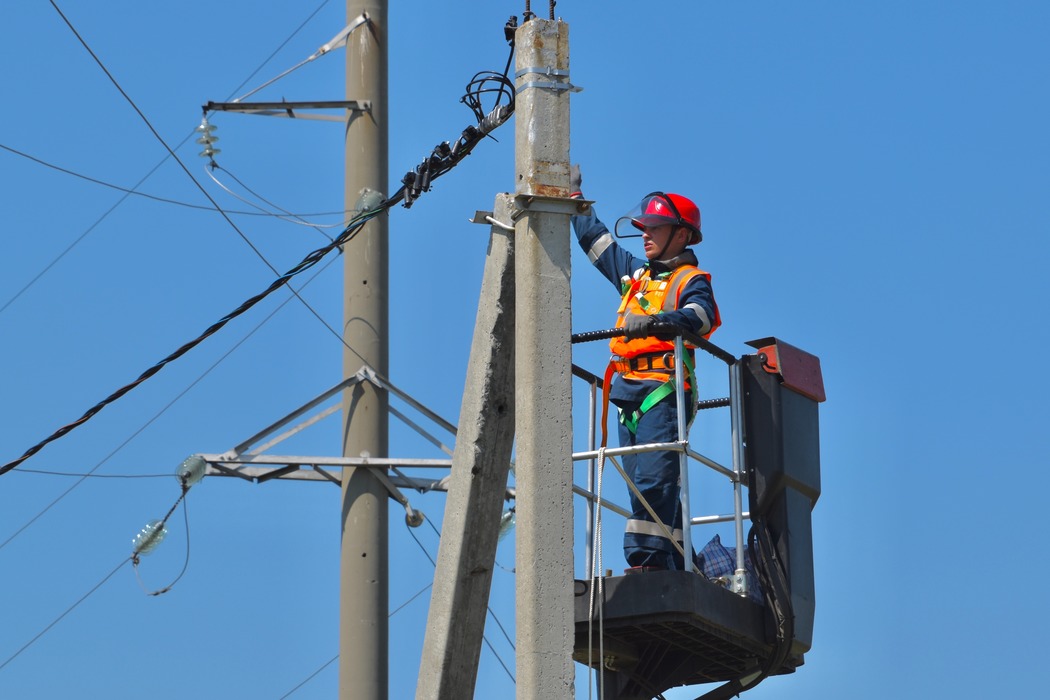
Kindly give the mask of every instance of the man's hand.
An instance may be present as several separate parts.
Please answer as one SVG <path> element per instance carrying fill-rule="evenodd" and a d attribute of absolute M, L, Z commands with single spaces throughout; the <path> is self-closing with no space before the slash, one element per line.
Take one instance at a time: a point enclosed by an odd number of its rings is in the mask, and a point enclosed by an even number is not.
<path fill-rule="evenodd" d="M 570 194 L 582 192 L 582 176 L 579 164 L 572 164 L 570 170 Z"/>
<path fill-rule="evenodd" d="M 647 315 L 630 313 L 626 316 L 623 328 L 625 338 L 629 340 L 638 339 L 650 336 L 650 328 L 654 321 L 654 317 Z"/>

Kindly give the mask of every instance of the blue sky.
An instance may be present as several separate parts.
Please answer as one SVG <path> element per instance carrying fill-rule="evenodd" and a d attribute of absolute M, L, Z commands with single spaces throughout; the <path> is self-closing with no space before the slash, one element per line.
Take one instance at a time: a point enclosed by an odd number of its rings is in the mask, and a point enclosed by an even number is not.
<path fill-rule="evenodd" d="M 829 398 L 821 407 L 822 495 L 814 513 L 817 616 L 813 648 L 797 674 L 768 680 L 747 698 L 1033 697 L 1049 608 L 1037 591 L 1048 567 L 1041 504 L 1050 485 L 1044 453 L 1047 383 L 1040 355 L 1047 344 L 1048 175 L 1047 8 L 1041 3 L 585 3 L 562 0 L 557 11 L 570 25 L 572 81 L 586 89 L 572 97 L 572 158 L 583 165 L 585 191 L 609 223 L 653 189 L 693 196 L 703 211 L 702 265 L 711 272 L 725 324 L 713 340 L 736 355 L 749 351 L 744 342 L 772 334 L 820 356 Z M 232 215 L 244 239 L 218 214 L 123 194 L 41 165 L 0 149 L 3 184 L 0 386 L 7 407 L 0 428 L 1 461 L 13 459 L 271 283 L 274 274 L 245 241 L 281 271 L 327 241 L 317 230 L 261 216 Z M 320 483 L 244 483 L 211 477 L 189 492 L 189 568 L 169 594 L 149 598 L 127 565 L 0 671 L 2 697 L 281 698 L 337 654 L 339 489 Z M 166 513 L 179 494 L 172 472 L 189 453 L 224 451 L 339 381 L 342 345 L 303 304 L 281 291 L 0 481 L 0 664 L 114 571 L 141 525 Z M 203 7 L 120 2 L 59 6 L 161 137 L 175 149 L 199 122 L 201 104 L 239 95 L 309 56 L 347 22 L 342 3 L 225 1 Z M 47 3 L 7 3 L 0 12 L 0 61 L 7 104 L 0 117 L 0 144 L 77 173 L 123 187 L 152 195 L 200 206 L 207 201 Z M 448 420 L 457 418 L 488 232 L 466 220 L 513 186 L 513 127 L 507 124 L 411 208 L 391 211 L 391 380 Z M 504 68 L 503 24 L 523 3 L 393 3 L 390 12 L 390 188 L 439 142 L 455 138 L 472 118 L 458 100 L 475 72 Z M 233 178 L 290 212 L 332 212 L 342 208 L 343 136 L 335 124 L 218 114 L 221 182 L 249 199 Z M 391 609 L 410 601 L 391 618 L 391 698 L 413 694 L 438 537 L 429 526 L 408 532 L 391 508 Z M 315 61 L 257 95 L 257 99 L 343 99 L 342 52 Z M 610 326 L 615 302 L 612 291 L 574 248 L 573 330 Z M 170 584 L 187 561 L 186 528 L 179 510 L 164 544 L 138 567 L 147 590 Z M 508 697 L 514 688 L 496 655 L 513 670 L 513 650 L 495 625 L 489 624 L 476 697 Z M 341 321 L 342 268 L 337 259 L 306 286 L 302 297 L 332 327 Z M 197 182 L 226 209 L 248 209 L 209 179 L 192 139 L 175 151 Z M 296 440 L 301 452 L 335 455 L 340 447 L 337 418 Z M 514 574 L 496 569 L 491 606 L 512 632 Z M 729 459 L 724 422 L 713 418 L 692 436 L 714 458 Z M 392 456 L 441 457 L 430 445 L 394 424 Z M 337 674 L 332 663 L 288 697 L 332 698 Z M 618 522 L 608 518 L 604 558 L 611 569 L 620 566 Z M 692 501 L 721 512 L 720 492 L 699 477 Z M 576 363 L 599 372 L 606 351 L 593 345 L 575 350 Z M 445 496 L 410 496 L 438 528 Z M 724 394 L 724 371 L 711 362 L 703 367 L 710 397 Z M 500 544 L 498 562 L 513 567 L 513 539 Z M 27 471 L 87 473 L 86 480 Z M 667 697 L 693 698 L 697 687 Z"/>

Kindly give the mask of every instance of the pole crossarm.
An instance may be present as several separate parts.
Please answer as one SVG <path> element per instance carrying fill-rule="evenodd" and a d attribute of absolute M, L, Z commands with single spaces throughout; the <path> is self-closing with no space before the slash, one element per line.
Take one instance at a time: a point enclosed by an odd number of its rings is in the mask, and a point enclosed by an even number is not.
<path fill-rule="evenodd" d="M 291 102 L 282 100 L 275 102 L 209 102 L 201 107 L 205 112 L 220 111 L 306 119 L 315 119 L 331 121 L 345 121 L 345 114 L 331 115 L 301 114 L 296 112 L 319 110 L 348 110 L 355 113 L 363 113 L 372 111 L 372 102 L 368 100 L 298 101 Z"/>
<path fill-rule="evenodd" d="M 319 457 L 267 456 L 263 458 L 229 460 L 220 454 L 200 454 L 207 464 L 205 476 L 235 477 L 256 483 L 262 483 L 274 479 L 330 482 L 339 485 L 343 482 L 339 473 L 334 473 L 325 468 L 362 467 L 377 469 L 388 468 L 394 470 L 409 468 L 450 468 L 451 459 L 349 458 Z M 387 482 L 388 488 L 397 487 L 424 493 L 434 491 L 447 492 L 449 484 L 447 476 L 433 479 L 384 474 L 383 479 Z M 505 491 L 504 500 L 515 500 L 516 488 L 508 487 Z M 392 490 L 391 496 L 404 505 L 407 501 L 399 494 L 395 495 Z"/>
<path fill-rule="evenodd" d="M 289 456 L 285 455 L 257 455 L 241 457 L 232 457 L 226 454 L 201 454 L 209 465 L 219 465 L 231 470 L 249 466 L 267 468 L 276 468 L 293 465 L 308 468 L 318 468 L 331 467 L 335 468 L 356 467 L 387 469 L 394 467 L 401 468 L 450 468 L 452 459 L 431 459 L 374 457 Z"/>
<path fill-rule="evenodd" d="M 271 438 L 278 431 L 338 396 L 346 389 L 363 382 L 372 384 L 378 389 L 395 395 L 438 426 L 455 435 L 457 431 L 456 427 L 400 389 L 379 376 L 371 367 L 364 365 L 353 375 L 348 377 L 240 443 L 223 455 L 226 462 L 232 462 L 243 456 L 254 457 L 338 411 L 338 405 L 327 408 Z M 395 408 L 388 408 L 390 413 L 448 454 L 450 449 L 420 426 Z M 340 462 L 339 466 L 349 466 Z M 335 464 L 330 461 L 323 464 Z"/>
<path fill-rule="evenodd" d="M 270 449 L 339 411 L 341 392 L 358 384 L 370 384 L 378 390 L 403 401 L 439 427 L 455 436 L 458 428 L 382 377 L 371 366 L 363 365 L 358 371 L 238 444 L 228 452 L 199 455 L 206 461 L 206 476 L 236 477 L 255 483 L 263 483 L 274 479 L 327 482 L 342 486 L 344 469 L 362 467 L 370 469 L 392 498 L 411 511 L 408 499 L 399 489 L 408 489 L 422 493 L 448 490 L 449 475 L 434 479 L 407 477 L 401 473 L 400 469 L 451 469 L 453 449 L 403 412 L 387 402 L 388 412 L 450 457 L 433 459 L 361 456 L 347 457 L 266 454 Z M 504 494 L 505 500 L 513 500 L 517 493 L 509 487 Z"/>

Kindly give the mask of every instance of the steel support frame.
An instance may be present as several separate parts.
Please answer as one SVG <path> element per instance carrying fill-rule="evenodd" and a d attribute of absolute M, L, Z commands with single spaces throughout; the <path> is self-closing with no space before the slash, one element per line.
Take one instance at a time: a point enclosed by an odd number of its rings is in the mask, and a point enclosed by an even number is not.
<path fill-rule="evenodd" d="M 683 539 L 680 549 L 685 560 L 691 559 L 684 552 L 691 552 L 691 525 L 733 522 L 737 542 L 735 569 L 730 585 L 732 591 L 741 596 L 747 595 L 743 520 L 751 515 L 743 510 L 743 488 L 746 478 L 743 447 L 742 382 L 739 363 L 734 360 L 729 366 L 732 456 L 732 469 L 689 448 L 688 427 L 685 416 L 685 398 L 684 381 L 675 382 L 675 398 L 677 407 L 679 441 L 610 448 L 603 451 L 606 458 L 655 451 L 678 451 L 681 462 L 681 500 L 683 516 Z M 727 478 L 733 485 L 734 513 L 726 515 L 691 516 L 689 505 L 689 484 L 688 463 L 691 458 Z M 594 491 L 595 462 L 600 453 L 594 446 L 598 377 L 585 372 L 573 372 L 578 376 L 585 379 L 590 387 L 589 406 L 589 450 L 573 453 L 573 462 L 584 461 L 588 463 L 587 489 L 574 485 L 573 491 L 587 500 L 587 528 L 588 538 L 586 556 L 589 577 L 595 556 L 591 535 L 595 516 L 593 505 L 598 499 Z M 669 526 L 656 517 L 651 507 L 633 484 L 617 461 L 612 459 L 615 467 L 657 524 L 670 535 Z M 678 336 L 675 342 L 676 366 L 685 366 L 681 361 L 685 351 L 682 337 Z M 608 501 L 602 497 L 601 506 L 629 518 L 629 511 Z M 676 548 L 680 547 L 673 537 L 669 537 Z M 725 360 L 723 353 L 715 356 Z"/>

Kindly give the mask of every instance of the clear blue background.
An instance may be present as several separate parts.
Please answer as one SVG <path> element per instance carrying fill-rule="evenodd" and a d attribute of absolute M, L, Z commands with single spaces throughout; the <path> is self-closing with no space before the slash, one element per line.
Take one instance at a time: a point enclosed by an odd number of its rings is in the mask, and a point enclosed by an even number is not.
<path fill-rule="evenodd" d="M 1048 6 L 1037 2 L 586 3 L 562 0 L 557 13 L 571 25 L 572 81 L 586 89 L 572 98 L 572 158 L 583 165 L 586 192 L 609 223 L 654 188 L 690 195 L 703 209 L 702 265 L 711 272 L 725 324 L 714 340 L 737 355 L 751 339 L 775 335 L 820 356 L 829 399 L 821 408 L 823 494 L 814 513 L 817 615 L 813 649 L 796 675 L 768 679 L 747 698 L 1037 697 L 1049 614 L 1042 590 L 1047 570 L 1046 347 L 1048 188 Z M 1 150 L 0 306 L 0 461 L 15 458 L 269 284 L 275 275 L 218 214 L 124 195 Z M 189 493 L 189 569 L 170 593 L 148 598 L 127 565 L 0 672 L 0 698 L 282 698 L 337 654 L 339 489 L 321 483 L 250 483 L 209 477 Z M 126 559 L 138 528 L 167 512 L 179 493 L 171 472 L 189 453 L 225 451 L 340 380 L 342 346 L 304 305 L 282 290 L 0 482 L 0 664 L 14 654 Z M 347 22 L 342 3 L 226 0 L 205 5 L 112 2 L 63 4 L 63 11 L 163 139 L 174 148 L 199 124 L 201 104 L 240 95 L 311 54 Z M 466 220 L 513 186 L 513 126 L 507 124 L 409 210 L 391 211 L 391 379 L 447 419 L 457 419 L 488 231 Z M 0 8 L 0 66 L 4 88 L 0 143 L 68 170 L 130 188 L 161 162 L 140 191 L 202 206 L 206 200 L 81 46 L 50 4 L 21 2 Z M 472 118 L 458 100 L 475 72 L 504 68 L 503 24 L 524 3 L 390 3 L 390 189 L 440 141 L 454 139 Z M 331 212 L 342 208 L 343 136 L 336 124 L 221 114 L 217 178 L 247 198 L 230 175 L 289 212 Z M 417 676 L 437 537 L 427 525 L 409 534 L 395 506 L 391 511 L 391 611 L 391 654 L 391 698 L 412 697 Z M 284 271 L 326 241 L 316 230 L 263 217 L 236 215 L 237 226 L 275 268 Z M 344 58 L 338 51 L 262 91 L 256 99 L 343 99 Z M 610 326 L 615 295 L 574 246 L 573 329 L 581 332 Z M 514 650 L 490 619 L 476 697 L 511 697 Z M 175 579 L 186 559 L 186 528 L 178 511 L 166 542 L 138 568 L 148 590 Z M 302 295 L 333 328 L 341 321 L 342 262 L 334 258 Z M 491 607 L 513 635 L 513 538 L 500 545 Z M 249 209 L 210 181 L 192 139 L 176 151 L 195 179 L 227 209 Z M 335 455 L 340 448 L 337 417 L 293 442 L 300 453 Z M 724 419 L 704 418 L 693 435 L 706 453 L 729 459 Z M 726 490 L 698 475 L 692 500 L 702 512 L 726 512 Z M 442 457 L 440 452 L 394 423 L 392 456 Z M 332 663 L 289 697 L 333 698 L 338 674 Z M 620 520 L 606 519 L 605 566 L 620 568 Z M 440 528 L 444 496 L 412 494 L 412 501 Z M 599 372 L 606 352 L 598 345 L 575 349 L 576 362 Z M 724 370 L 706 363 L 706 395 L 724 394 Z M 83 481 L 29 471 L 84 472 L 99 475 Z M 584 444 L 582 402 L 576 397 L 578 444 Z M 623 485 L 609 482 L 608 497 L 624 502 Z M 668 693 L 668 698 L 693 698 L 703 687 Z M 587 697 L 587 675 L 580 673 L 576 696 Z M 578 518 L 577 562 L 586 538 Z"/>

